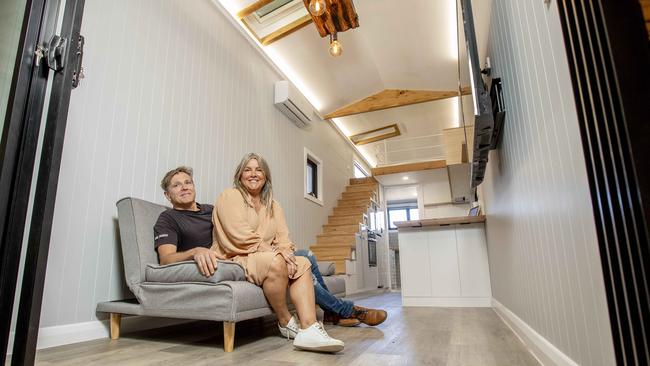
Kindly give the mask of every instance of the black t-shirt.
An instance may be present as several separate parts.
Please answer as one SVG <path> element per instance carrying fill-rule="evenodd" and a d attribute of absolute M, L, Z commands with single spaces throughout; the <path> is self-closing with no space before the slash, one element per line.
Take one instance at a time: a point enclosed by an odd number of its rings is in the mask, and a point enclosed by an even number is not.
<path fill-rule="evenodd" d="M 212 244 L 212 233 L 213 227 L 212 218 L 213 206 L 206 204 L 197 204 L 199 211 L 192 211 L 169 209 L 161 213 L 154 227 L 154 240 L 156 252 L 160 245 L 165 244 L 171 244 L 176 245 L 178 252 L 186 251 L 196 247 L 201 247 L 210 248 Z"/>

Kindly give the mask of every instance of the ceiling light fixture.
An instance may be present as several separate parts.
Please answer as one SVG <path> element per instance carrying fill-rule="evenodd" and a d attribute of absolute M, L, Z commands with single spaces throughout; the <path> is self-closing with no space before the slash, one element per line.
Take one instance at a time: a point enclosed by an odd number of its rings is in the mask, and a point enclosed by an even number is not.
<path fill-rule="evenodd" d="M 334 34 L 330 34 L 330 43 L 329 52 L 331 56 L 336 57 L 340 56 L 342 52 L 342 47 L 340 43 L 337 38 L 337 33 L 332 33 Z"/>
<path fill-rule="evenodd" d="M 407 180 L 410 178 L 407 176 L 403 176 L 402 180 L 403 178 L 403 180 Z"/>
<path fill-rule="evenodd" d="M 311 0 L 308 7 L 309 12 L 314 16 L 318 16 L 322 15 L 325 11 L 326 9 L 326 5 L 325 0 Z"/>
<path fill-rule="evenodd" d="M 329 52 L 331 56 L 336 57 L 340 56 L 342 52 L 342 47 L 337 38 L 337 33 L 356 28 L 359 26 L 358 16 L 354 7 L 353 0 L 303 0 L 304 5 L 312 19 L 319 34 L 323 39 L 329 35 L 330 41 Z"/>

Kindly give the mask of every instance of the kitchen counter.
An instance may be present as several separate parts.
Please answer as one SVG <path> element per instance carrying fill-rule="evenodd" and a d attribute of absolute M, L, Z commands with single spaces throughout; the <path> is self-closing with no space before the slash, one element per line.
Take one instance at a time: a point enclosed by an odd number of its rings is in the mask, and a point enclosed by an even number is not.
<path fill-rule="evenodd" d="M 403 306 L 477 307 L 491 307 L 491 290 L 484 222 L 486 216 L 455 217 L 397 222 L 400 253 L 400 268 Z"/>
<path fill-rule="evenodd" d="M 399 228 L 415 227 L 438 226 L 444 226 L 458 224 L 485 223 L 486 219 L 485 215 L 478 216 L 468 216 L 452 217 L 444 218 L 426 219 L 406 221 L 401 221 L 393 223 Z"/>

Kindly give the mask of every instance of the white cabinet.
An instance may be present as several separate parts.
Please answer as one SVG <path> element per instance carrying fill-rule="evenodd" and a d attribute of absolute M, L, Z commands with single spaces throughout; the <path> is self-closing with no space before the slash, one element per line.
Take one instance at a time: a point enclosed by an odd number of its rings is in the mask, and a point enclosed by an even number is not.
<path fill-rule="evenodd" d="M 365 291 L 374 290 L 378 288 L 378 273 L 377 266 L 369 266 L 369 258 L 368 247 L 367 232 L 365 229 L 356 234 L 355 260 L 346 260 L 346 294 L 352 294 Z"/>
<path fill-rule="evenodd" d="M 442 306 L 447 307 L 470 306 L 474 307 L 491 306 L 491 293 L 487 252 L 483 223 L 475 223 L 441 226 L 427 226 L 419 228 L 399 228 L 400 262 L 403 306 Z"/>
<path fill-rule="evenodd" d="M 468 297 L 490 297 L 491 295 L 488 260 L 486 244 L 485 239 L 484 224 L 469 224 L 467 225 L 457 225 L 456 238 L 458 254 L 461 291 L 461 296 Z"/>
<path fill-rule="evenodd" d="M 429 269 L 429 248 L 427 244 L 427 233 L 422 231 L 410 231 L 402 233 L 400 229 L 399 237 L 400 247 L 400 261 L 401 285 L 402 295 L 428 297 L 432 296 L 432 288 L 428 285 L 431 281 L 431 272 Z M 402 241 L 412 243 L 420 243 L 424 245 L 411 245 L 408 250 L 403 250 Z M 404 280 L 409 278 L 409 282 Z"/>

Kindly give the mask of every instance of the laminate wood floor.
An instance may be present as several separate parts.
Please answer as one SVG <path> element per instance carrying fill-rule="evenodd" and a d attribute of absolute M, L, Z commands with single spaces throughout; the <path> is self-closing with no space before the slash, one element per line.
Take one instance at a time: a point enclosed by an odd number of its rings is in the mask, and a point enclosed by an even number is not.
<path fill-rule="evenodd" d="M 464 366 L 477 365 L 540 365 L 514 334 L 490 308 L 456 308 L 402 307 L 400 293 L 377 291 L 363 296 L 351 297 L 358 305 L 386 309 L 389 314 L 387 321 L 376 327 L 363 326 L 352 328 L 325 325 L 329 335 L 344 341 L 346 346 L 344 351 L 334 355 L 299 351 L 294 350 L 291 342 L 280 337 L 274 316 L 237 323 L 234 353 L 224 353 L 221 322 L 193 322 L 154 330 L 122 335 L 121 339 L 114 341 L 103 339 L 46 349 L 37 352 L 36 361 L 38 365 L 264 365 L 272 366 L 288 365 L 460 365 Z"/>

